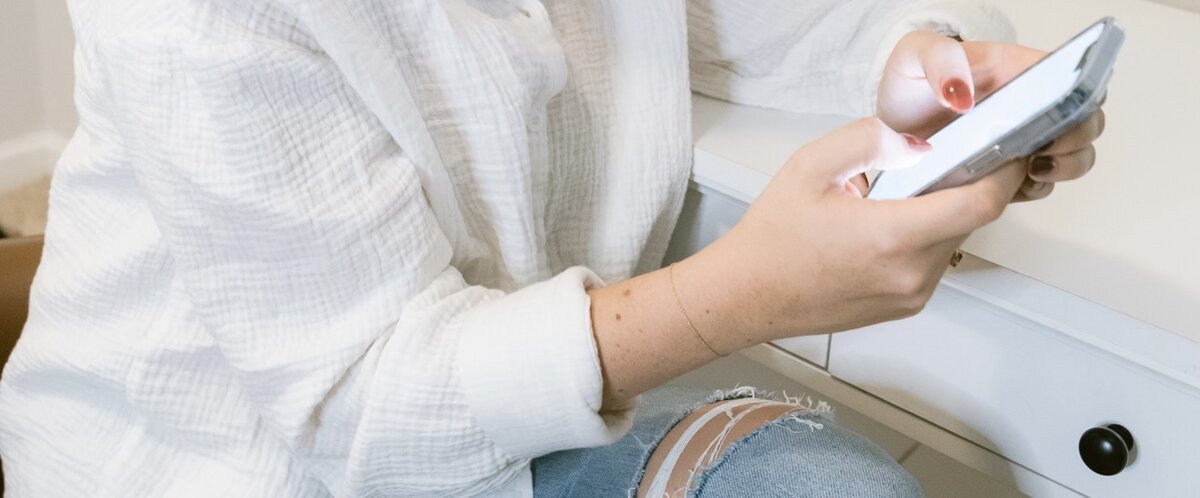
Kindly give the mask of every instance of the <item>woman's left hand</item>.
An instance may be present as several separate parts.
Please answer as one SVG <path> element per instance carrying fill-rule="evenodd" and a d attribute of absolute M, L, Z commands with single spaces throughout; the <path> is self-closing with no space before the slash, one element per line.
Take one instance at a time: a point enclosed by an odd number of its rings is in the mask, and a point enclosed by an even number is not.
<path fill-rule="evenodd" d="M 927 138 L 953 120 L 956 116 L 973 108 L 975 103 L 996 90 L 1045 56 L 1046 52 L 1018 45 L 984 42 L 963 42 L 931 32 L 917 31 L 903 37 L 888 60 L 877 95 L 877 114 L 885 124 L 897 131 Z M 1076 128 L 1065 133 L 1025 160 L 1029 168 L 1028 176 L 1014 200 L 1031 200 L 1043 198 L 1052 191 L 1055 183 L 1081 177 L 1090 170 L 1096 158 L 1092 143 L 1104 129 L 1104 111 L 1097 111 Z"/>

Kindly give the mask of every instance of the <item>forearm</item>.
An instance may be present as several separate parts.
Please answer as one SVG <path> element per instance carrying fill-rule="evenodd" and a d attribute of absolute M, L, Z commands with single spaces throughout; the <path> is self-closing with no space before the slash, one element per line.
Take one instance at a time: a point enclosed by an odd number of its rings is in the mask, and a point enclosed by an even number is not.
<path fill-rule="evenodd" d="M 760 342 L 760 328 L 746 321 L 756 313 L 738 302 L 746 285 L 732 276 L 733 270 L 723 263 L 722 247 L 712 247 L 675 265 L 672 283 L 671 270 L 666 268 L 642 275 L 618 284 L 590 291 L 592 324 L 604 379 L 604 406 L 620 406 L 633 397 L 703 365 L 717 357 Z"/>

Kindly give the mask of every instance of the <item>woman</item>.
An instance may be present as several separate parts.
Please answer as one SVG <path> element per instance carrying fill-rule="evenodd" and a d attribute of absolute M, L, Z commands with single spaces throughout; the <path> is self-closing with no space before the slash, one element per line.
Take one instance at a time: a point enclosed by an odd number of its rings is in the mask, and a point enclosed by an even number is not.
<path fill-rule="evenodd" d="M 731 393 L 725 401 L 660 390 L 648 395 L 631 433 L 635 397 L 722 354 L 777 337 L 844 330 L 919 311 L 958 244 L 1015 198 L 1044 197 L 1055 182 L 1079 176 L 1090 166 L 1099 117 L 1059 140 L 1036 159 L 1012 165 L 973 185 L 899 202 L 866 202 L 862 171 L 911 164 L 929 147 L 921 139 L 1041 56 L 1011 45 L 955 41 L 1010 37 L 1004 22 L 977 6 L 950 4 L 913 6 L 891 1 L 570 2 L 213 0 L 181 3 L 71 1 L 76 36 L 80 125 L 55 174 L 44 258 L 34 285 L 30 320 L 0 384 L 0 452 L 13 496 L 301 496 L 466 495 L 611 496 L 695 493 L 714 497 L 734 485 L 744 494 L 915 495 L 920 491 L 878 448 L 806 410 Z M 801 111 L 869 112 L 877 84 L 879 118 L 857 122 L 799 150 L 729 235 L 672 269 L 657 270 L 683 196 L 690 160 L 688 74 L 695 90 L 722 98 Z M 788 479 L 752 479 L 755 469 L 779 470 Z"/>

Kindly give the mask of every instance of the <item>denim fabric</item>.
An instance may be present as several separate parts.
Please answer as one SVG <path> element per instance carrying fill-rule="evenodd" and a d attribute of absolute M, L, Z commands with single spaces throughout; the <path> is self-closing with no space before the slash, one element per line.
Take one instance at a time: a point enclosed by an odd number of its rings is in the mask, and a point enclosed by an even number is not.
<path fill-rule="evenodd" d="M 915 480 L 884 451 L 868 440 L 836 424 L 827 413 L 808 411 L 782 417 L 765 425 L 735 443 L 717 461 L 694 480 L 688 497 L 921 497 L 922 493 Z M 727 393 L 715 393 L 707 390 L 666 386 L 644 395 L 638 407 L 633 428 L 623 439 L 611 445 L 558 452 L 535 459 L 532 464 L 535 498 L 591 497 L 602 498 L 624 498 L 634 495 L 649 456 L 674 425 L 697 407 L 723 399 L 762 395 L 746 388 Z"/>

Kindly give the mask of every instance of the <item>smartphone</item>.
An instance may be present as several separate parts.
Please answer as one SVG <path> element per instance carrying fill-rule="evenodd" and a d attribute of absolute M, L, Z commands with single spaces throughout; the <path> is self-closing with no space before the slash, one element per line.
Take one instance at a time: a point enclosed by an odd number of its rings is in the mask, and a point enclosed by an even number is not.
<path fill-rule="evenodd" d="M 868 199 L 901 199 L 970 183 L 990 173 L 1001 165 L 1013 159 L 1030 155 L 1066 131 L 1077 125 L 1098 109 L 1111 76 L 1118 52 L 1124 40 L 1124 32 L 1114 18 L 1101 19 L 980 102 L 973 108 L 928 139 L 934 148 L 913 167 L 879 173 L 867 194 Z"/>

